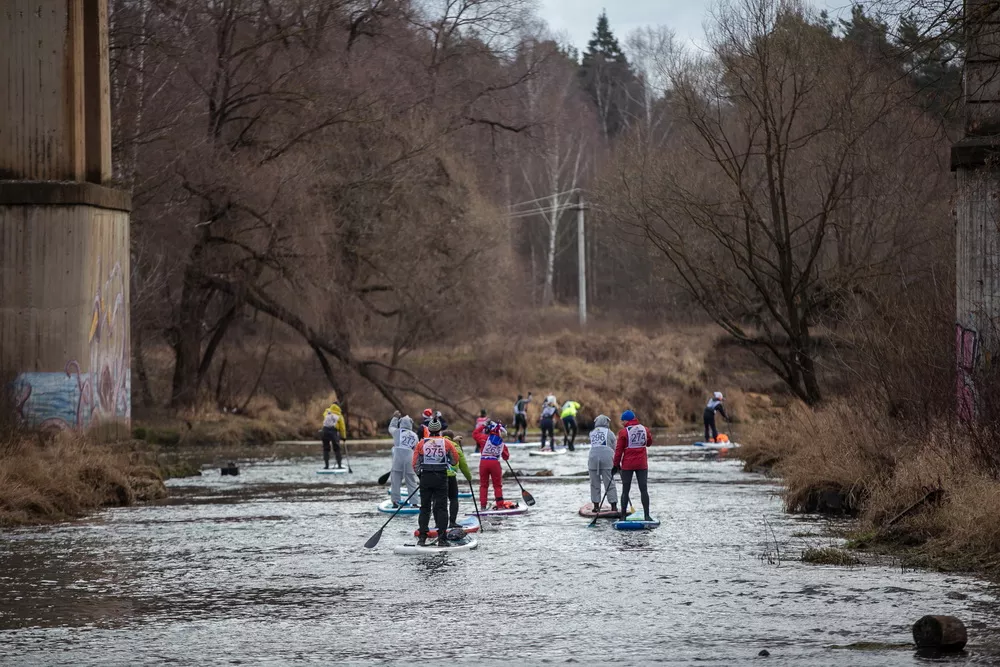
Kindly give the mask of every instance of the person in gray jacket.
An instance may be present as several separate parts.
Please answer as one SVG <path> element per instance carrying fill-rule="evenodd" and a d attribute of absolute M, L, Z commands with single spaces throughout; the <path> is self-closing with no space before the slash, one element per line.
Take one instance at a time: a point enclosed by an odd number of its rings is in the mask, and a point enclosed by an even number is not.
<path fill-rule="evenodd" d="M 412 493 L 418 489 L 419 483 L 412 461 L 414 449 L 419 441 L 419 437 L 413 430 L 413 420 L 408 416 L 401 416 L 397 410 L 391 419 L 388 430 L 393 440 L 391 475 L 390 473 L 391 495 L 393 507 L 399 507 L 402 501 L 400 489 L 404 477 L 408 493 Z M 409 501 L 411 505 L 420 506 L 420 495 L 418 490 Z"/>
<path fill-rule="evenodd" d="M 588 461 L 588 470 L 590 482 L 591 497 L 595 512 L 599 512 L 602 499 L 602 485 L 607 491 L 607 495 L 612 511 L 617 511 L 618 494 L 617 489 L 612 477 L 613 458 L 618 436 L 610 430 L 610 418 L 602 414 L 595 419 L 595 428 L 590 434 L 591 446 Z"/>

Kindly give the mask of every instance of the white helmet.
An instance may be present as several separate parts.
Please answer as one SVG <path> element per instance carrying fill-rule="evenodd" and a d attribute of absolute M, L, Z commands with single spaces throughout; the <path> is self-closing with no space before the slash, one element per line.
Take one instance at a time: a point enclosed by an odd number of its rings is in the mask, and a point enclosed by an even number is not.
<path fill-rule="evenodd" d="M 723 396 L 722 392 L 718 391 L 714 392 L 714 398 L 717 400 L 724 400 L 724 396 Z"/>

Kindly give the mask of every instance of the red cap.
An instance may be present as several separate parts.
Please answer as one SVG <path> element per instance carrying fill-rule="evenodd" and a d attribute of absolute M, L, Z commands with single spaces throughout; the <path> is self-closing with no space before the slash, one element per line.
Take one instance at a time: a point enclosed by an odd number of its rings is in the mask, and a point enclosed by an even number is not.
<path fill-rule="evenodd" d="M 423 411 L 423 416 L 427 417 L 431 417 L 433 415 L 433 411 L 432 410 L 428 408 Z"/>

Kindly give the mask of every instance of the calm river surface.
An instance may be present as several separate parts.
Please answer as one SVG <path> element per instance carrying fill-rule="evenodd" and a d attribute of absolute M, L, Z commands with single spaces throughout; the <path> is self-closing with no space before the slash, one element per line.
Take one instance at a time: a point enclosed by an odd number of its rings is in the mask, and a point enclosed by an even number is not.
<path fill-rule="evenodd" d="M 269 664 L 362 664 L 411 662 L 504 665 L 553 663 L 610 664 L 912 665 L 929 663 L 911 650 L 888 647 L 865 651 L 841 647 L 858 642 L 910 642 L 910 624 L 926 613 L 957 614 L 970 627 L 970 650 L 949 664 L 1000 664 L 1000 613 L 994 588 L 971 578 L 872 566 L 850 568 L 806 565 L 795 560 L 805 547 L 831 545 L 819 521 L 784 515 L 773 482 L 741 472 L 736 462 L 699 460 L 683 447 L 651 450 L 651 497 L 662 528 L 646 533 L 616 533 L 606 522 L 591 530 L 576 511 L 590 497 L 584 480 L 525 479 L 538 503 L 528 515 L 488 523 L 477 551 L 428 557 L 393 555 L 391 546 L 412 540 L 416 517 L 397 517 L 373 551 L 361 546 L 385 520 L 374 507 L 388 496 L 373 480 L 389 469 L 387 454 L 352 458 L 353 476 L 316 476 L 316 457 L 242 463 L 240 477 L 220 477 L 217 468 L 198 478 L 171 481 L 173 499 L 162 505 L 110 510 L 83 522 L 0 533 L 0 665 Z M 585 471 L 587 452 L 543 460 L 516 449 L 511 462 L 527 473 L 547 466 L 558 475 Z M 507 497 L 516 497 L 516 486 L 506 481 Z"/>

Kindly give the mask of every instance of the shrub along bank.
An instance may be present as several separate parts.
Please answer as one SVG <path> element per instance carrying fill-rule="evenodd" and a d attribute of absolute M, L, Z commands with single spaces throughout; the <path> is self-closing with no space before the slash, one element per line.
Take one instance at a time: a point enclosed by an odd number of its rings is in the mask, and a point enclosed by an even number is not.
<path fill-rule="evenodd" d="M 739 453 L 748 470 L 766 470 L 781 477 L 785 485 L 784 503 L 789 512 L 817 512 L 853 515 L 858 520 L 847 544 L 852 547 L 900 557 L 905 565 L 1000 575 L 1000 486 L 995 467 L 984 457 L 983 442 L 990 440 L 982 433 L 974 433 L 963 425 L 941 419 L 910 425 L 905 420 L 890 418 L 873 402 L 854 399 L 834 401 L 815 410 L 796 403 L 777 417 L 749 426 Z"/>
<path fill-rule="evenodd" d="M 101 507 L 123 506 L 164 497 L 166 492 L 160 471 L 151 462 L 149 455 L 134 443 L 98 443 L 77 435 L 65 433 L 45 437 L 35 434 L 15 432 L 0 436 L 0 527 L 54 522 L 74 518 Z"/>

